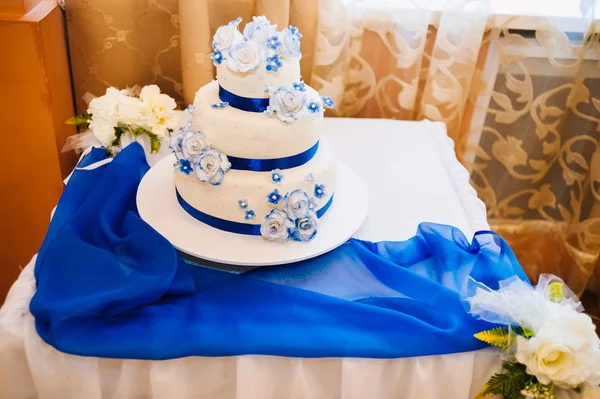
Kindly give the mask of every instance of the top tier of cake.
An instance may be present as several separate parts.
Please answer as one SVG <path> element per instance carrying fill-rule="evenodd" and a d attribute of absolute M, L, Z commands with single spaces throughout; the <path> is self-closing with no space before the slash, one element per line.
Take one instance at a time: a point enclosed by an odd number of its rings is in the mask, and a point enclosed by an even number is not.
<path fill-rule="evenodd" d="M 242 34 L 239 30 L 240 18 L 232 21 L 226 25 L 219 27 L 213 39 L 213 52 L 211 56 L 217 68 L 217 80 L 222 88 L 238 96 L 249 98 L 268 98 L 269 94 L 264 89 L 269 86 L 276 88 L 286 85 L 290 85 L 301 80 L 299 61 L 301 57 L 300 44 L 301 35 L 296 28 L 291 26 L 279 32 L 276 25 L 272 25 L 264 16 L 254 17 L 252 22 L 247 23 Z"/>

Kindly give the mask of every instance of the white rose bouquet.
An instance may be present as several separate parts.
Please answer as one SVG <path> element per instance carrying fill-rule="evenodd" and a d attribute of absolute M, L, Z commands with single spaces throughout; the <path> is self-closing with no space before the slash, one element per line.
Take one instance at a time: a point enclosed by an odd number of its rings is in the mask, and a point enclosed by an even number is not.
<path fill-rule="evenodd" d="M 178 118 L 175 112 L 176 103 L 173 98 L 161 92 L 158 86 L 150 85 L 142 88 L 119 90 L 113 87 L 109 87 L 103 96 L 93 98 L 89 103 L 87 112 L 69 119 L 66 123 L 84 127 L 86 131 L 75 136 L 69 137 L 64 150 L 74 149 L 81 152 L 91 146 L 101 146 L 105 148 L 109 156 L 114 156 L 132 142 L 139 142 L 148 154 L 156 154 L 161 150 L 162 142 L 167 140 L 177 125 Z"/>
<path fill-rule="evenodd" d="M 493 375 L 476 398 L 498 395 L 506 399 L 552 399 L 564 394 L 571 398 L 600 398 L 600 342 L 591 318 L 583 313 L 583 309 L 577 298 L 559 278 L 549 275 L 541 275 L 535 288 L 515 277 L 501 282 L 499 290 L 493 291 L 484 286 L 476 284 L 470 287 L 473 295 L 465 299 L 470 305 L 469 313 L 476 317 L 493 323 L 504 324 L 508 327 L 498 327 L 476 334 L 476 338 L 505 351 L 504 373 Z"/>

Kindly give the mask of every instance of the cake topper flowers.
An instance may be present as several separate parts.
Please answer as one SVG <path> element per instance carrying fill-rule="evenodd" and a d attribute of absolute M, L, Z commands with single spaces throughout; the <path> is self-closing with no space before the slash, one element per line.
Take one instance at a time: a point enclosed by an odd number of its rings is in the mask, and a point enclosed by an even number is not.
<path fill-rule="evenodd" d="M 218 28 L 213 38 L 212 46 L 213 50 L 210 56 L 215 66 L 226 65 L 232 72 L 247 73 L 257 70 L 258 66 L 263 62 L 265 70 L 271 73 L 277 73 L 283 65 L 285 60 L 292 60 L 296 61 L 301 58 L 300 43 L 301 35 L 296 27 L 291 26 L 277 33 L 277 25 L 272 23 L 264 16 L 255 16 L 252 21 L 247 23 L 242 33 L 238 30 L 242 19 L 238 18 Z"/>
<path fill-rule="evenodd" d="M 109 156 L 113 156 L 129 144 L 133 142 L 139 142 L 144 148 L 147 154 L 157 154 L 161 149 L 162 141 L 168 139 L 177 124 L 177 117 L 175 113 L 176 103 L 174 99 L 160 91 L 159 87 L 155 85 L 151 85 L 141 88 L 137 87 L 132 89 L 120 90 L 110 86 L 102 96 L 93 98 L 90 102 L 86 113 L 80 114 L 70 119 L 65 123 L 88 128 L 85 132 L 68 139 L 65 149 L 83 150 L 92 145 L 105 147 Z"/>
<path fill-rule="evenodd" d="M 476 398 L 499 395 L 505 399 L 520 398 L 535 398 L 554 399 L 559 391 L 566 391 L 569 397 L 596 398 L 600 395 L 600 343 L 591 318 L 583 313 L 583 309 L 578 299 L 559 278 L 551 275 L 541 275 L 535 288 L 515 277 L 500 282 L 500 289 L 493 291 L 479 283 L 471 284 L 467 289 L 469 295 L 466 299 L 469 311 L 474 317 L 494 323 L 507 325 L 478 333 L 474 337 L 489 344 L 503 349 L 505 361 L 503 373 L 492 376 Z"/>

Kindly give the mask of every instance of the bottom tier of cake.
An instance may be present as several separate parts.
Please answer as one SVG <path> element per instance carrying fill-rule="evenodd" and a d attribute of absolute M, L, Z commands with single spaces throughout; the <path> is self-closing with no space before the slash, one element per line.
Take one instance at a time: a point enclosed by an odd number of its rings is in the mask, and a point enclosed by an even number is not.
<path fill-rule="evenodd" d="M 181 200 L 185 201 L 185 206 L 202 215 L 227 221 L 255 225 L 260 225 L 266 215 L 270 213 L 272 209 L 280 208 L 285 195 L 295 190 L 303 190 L 310 199 L 315 212 L 319 215 L 330 205 L 335 190 L 337 161 L 334 152 L 326 138 L 322 138 L 317 152 L 313 158 L 304 165 L 294 168 L 282 170 L 274 176 L 274 172 L 259 172 L 235 170 L 229 170 L 220 185 L 213 185 L 200 182 L 193 173 L 189 175 L 176 171 L 175 176 L 176 188 Z"/>

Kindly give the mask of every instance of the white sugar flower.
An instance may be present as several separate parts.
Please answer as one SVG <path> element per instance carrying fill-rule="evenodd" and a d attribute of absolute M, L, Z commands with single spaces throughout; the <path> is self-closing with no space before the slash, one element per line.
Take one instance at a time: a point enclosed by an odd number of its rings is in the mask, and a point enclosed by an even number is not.
<path fill-rule="evenodd" d="M 287 213 L 289 218 L 293 220 L 300 218 L 306 217 L 310 212 L 309 205 L 310 201 L 308 196 L 303 190 L 297 189 L 286 194 L 282 201 L 282 209 Z"/>
<path fill-rule="evenodd" d="M 281 243 L 286 241 L 289 239 L 291 231 L 294 227 L 294 223 L 288 217 L 286 213 L 278 209 L 274 209 L 267 215 L 265 217 L 261 225 L 260 233 L 263 237 L 271 241 L 275 241 Z"/>
<path fill-rule="evenodd" d="M 201 182 L 208 182 L 213 185 L 219 185 L 223 181 L 225 173 L 231 168 L 231 164 L 228 160 L 227 156 L 212 148 L 207 148 L 193 158 L 194 169 L 196 176 Z"/>
<path fill-rule="evenodd" d="M 292 85 L 282 86 L 272 94 L 269 100 L 269 105 L 264 114 L 269 115 L 275 113 L 279 119 L 287 123 L 291 123 L 301 117 L 306 113 L 306 108 L 305 106 L 307 99 L 305 92 L 294 89 Z"/>
<path fill-rule="evenodd" d="M 241 18 L 237 18 L 237 19 L 230 22 L 226 25 L 219 27 L 216 32 L 213 38 L 213 48 L 218 50 L 221 52 L 226 52 L 231 45 L 236 42 L 241 41 L 244 39 L 243 35 L 239 32 L 238 28 L 239 24 L 242 20 Z"/>
<path fill-rule="evenodd" d="M 253 22 L 247 23 L 243 31 L 243 35 L 246 40 L 257 39 L 260 43 L 264 43 L 276 33 L 277 25 L 271 25 L 269 20 L 264 16 L 259 16 L 257 17 L 253 17 Z"/>
<path fill-rule="evenodd" d="M 313 239 L 317 233 L 318 220 L 317 216 L 314 212 L 310 211 L 303 217 L 299 218 L 295 220 L 295 230 L 292 231 L 291 238 L 296 241 L 306 242 Z"/>
<path fill-rule="evenodd" d="M 546 320 L 530 340 L 518 335 L 517 344 L 516 359 L 527 367 L 527 373 L 536 376 L 541 383 L 548 384 L 552 382 L 557 386 L 565 388 L 574 388 L 585 382 L 597 387 L 600 382 L 600 341 L 595 331 L 595 327 L 588 315 L 579 313 L 568 307 L 548 302 L 549 307 Z"/>
<path fill-rule="evenodd" d="M 161 93 L 159 87 L 155 85 L 150 85 L 142 88 L 140 94 L 140 98 L 149 110 L 148 118 L 146 123 L 152 132 L 160 137 L 167 135 L 169 129 L 174 129 L 177 124 L 177 117 L 174 111 L 176 107 L 176 102 L 172 97 Z"/>
<path fill-rule="evenodd" d="M 191 158 L 194 156 L 199 154 L 209 146 L 209 143 L 207 139 L 204 134 L 199 131 L 194 131 L 186 133 L 182 140 L 181 146 L 184 154 L 186 158 Z"/>
<path fill-rule="evenodd" d="M 244 73 L 250 71 L 255 70 L 261 62 L 262 58 L 260 44 L 255 40 L 249 40 L 232 44 L 229 48 L 229 56 L 227 59 L 227 65 L 231 71 Z"/>
<path fill-rule="evenodd" d="M 280 56 L 281 58 L 288 59 L 300 59 L 302 55 L 300 48 L 300 38 L 303 36 L 298 32 L 297 28 L 290 26 L 290 28 L 286 29 L 281 32 L 279 37 L 281 44 L 277 47 L 276 51 Z"/>

